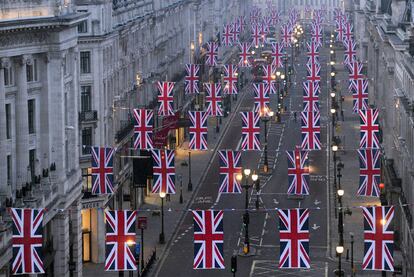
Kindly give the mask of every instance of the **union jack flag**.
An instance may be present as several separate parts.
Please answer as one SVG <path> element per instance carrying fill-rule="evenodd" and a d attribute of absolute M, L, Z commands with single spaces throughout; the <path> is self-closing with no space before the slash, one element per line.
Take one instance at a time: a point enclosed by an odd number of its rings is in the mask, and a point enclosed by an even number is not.
<path fill-rule="evenodd" d="M 317 82 L 319 82 L 321 79 L 320 74 L 321 66 L 317 63 L 309 63 L 305 66 L 307 66 L 308 73 L 307 78 L 308 81 Z"/>
<path fill-rule="evenodd" d="M 237 78 L 238 80 L 237 73 L 237 67 L 234 65 L 228 64 L 230 65 L 224 65 L 224 68 L 225 74 L 223 79 L 225 84 L 224 90 L 224 94 L 238 94 L 237 85 Z"/>
<path fill-rule="evenodd" d="M 308 50 L 307 54 L 309 61 L 308 59 L 308 64 L 319 64 L 318 57 L 319 59 L 319 54 L 318 50 L 319 46 L 317 43 L 312 41 L 313 42 L 307 43 L 307 46 Z"/>
<path fill-rule="evenodd" d="M 362 149 L 373 148 L 377 149 L 380 148 L 379 137 L 379 128 L 378 117 L 379 113 L 377 109 L 368 109 L 366 110 L 359 110 L 360 120 L 360 147 L 358 147 Z"/>
<path fill-rule="evenodd" d="M 223 116 L 223 112 L 221 106 L 222 99 L 221 94 L 221 84 L 219 83 L 205 83 L 206 91 L 206 98 L 207 108 L 206 113 L 210 116 Z"/>
<path fill-rule="evenodd" d="M 275 94 L 277 93 L 275 83 L 276 83 L 275 79 L 276 79 L 275 69 L 271 64 L 262 65 L 262 66 L 264 74 L 263 78 L 263 82 L 267 85 L 269 94 Z"/>
<path fill-rule="evenodd" d="M 241 67 L 249 67 L 251 66 L 250 57 L 251 57 L 250 48 L 251 47 L 250 43 L 244 42 L 243 43 L 239 43 L 239 46 L 241 50 L 240 55 L 239 53 L 240 60 L 238 65 Z"/>
<path fill-rule="evenodd" d="M 223 224 L 223 211 L 203 210 L 197 210 L 192 212 L 193 213 L 194 229 L 194 256 L 193 269 L 224 269 L 225 267 L 224 261 L 223 244 L 224 237 Z"/>
<path fill-rule="evenodd" d="M 272 61 L 272 65 L 275 69 L 284 67 L 283 66 L 283 62 L 282 61 L 284 53 L 283 52 L 284 47 L 283 46 L 281 43 L 272 43 L 272 55 L 271 53 Z"/>
<path fill-rule="evenodd" d="M 341 42 L 343 41 L 344 32 L 343 25 L 343 19 L 342 15 L 338 15 L 336 19 L 336 33 L 337 31 L 336 41 Z"/>
<path fill-rule="evenodd" d="M 153 165 L 153 178 L 154 176 L 153 182 L 152 193 L 158 193 L 163 192 L 167 194 L 176 194 L 175 183 L 175 168 L 174 161 L 175 155 L 174 150 L 164 150 L 154 149 L 150 151 L 152 151 Z"/>
<path fill-rule="evenodd" d="M 288 177 L 289 187 L 287 193 L 291 195 L 309 195 L 309 182 L 310 184 L 309 170 L 308 151 L 301 151 L 297 149 L 293 151 L 286 151 L 288 164 Z"/>
<path fill-rule="evenodd" d="M 301 148 L 305 150 L 321 150 L 320 131 L 320 111 L 314 111 L 312 112 L 301 112 L 301 116 L 302 120 L 301 124 L 302 140 Z"/>
<path fill-rule="evenodd" d="M 319 83 L 317 82 L 305 81 L 307 82 L 303 82 L 304 91 L 303 100 L 303 111 L 311 112 L 314 111 L 319 111 Z"/>
<path fill-rule="evenodd" d="M 232 33 L 233 37 L 232 38 L 233 42 L 239 42 L 239 35 L 241 31 L 240 30 L 239 22 L 236 19 L 236 21 L 232 23 Z"/>
<path fill-rule="evenodd" d="M 309 210 L 296 208 L 297 209 L 278 209 L 279 221 L 280 251 L 279 268 L 310 268 L 309 245 Z"/>
<path fill-rule="evenodd" d="M 319 47 L 322 43 L 322 30 L 321 25 L 315 22 L 313 22 L 312 25 L 312 39 L 311 37 L 312 42 L 317 44 Z"/>
<path fill-rule="evenodd" d="M 218 152 L 220 159 L 219 165 L 220 165 L 219 171 L 220 175 L 220 186 L 219 193 L 241 193 L 241 186 L 240 182 L 236 178 L 237 174 L 241 174 L 242 170 L 241 163 L 241 152 L 228 150 L 221 150 Z"/>
<path fill-rule="evenodd" d="M 219 49 L 218 43 L 214 42 L 209 42 L 208 41 L 207 46 L 206 65 L 213 66 L 217 66 L 218 52 L 218 47 Z"/>
<path fill-rule="evenodd" d="M 268 106 L 270 101 L 269 93 L 269 89 L 268 85 L 262 82 L 263 83 L 253 83 L 254 91 L 255 95 L 254 100 L 255 106 L 255 110 L 253 110 L 261 115 L 259 116 L 265 116 L 268 110 L 269 111 L 270 111 Z"/>
<path fill-rule="evenodd" d="M 199 76 L 197 76 L 197 75 L 199 71 L 199 65 L 193 64 L 187 64 L 185 65 L 187 74 L 185 77 L 185 85 L 186 83 L 185 89 L 185 93 L 188 94 L 198 94 L 199 92 Z"/>
<path fill-rule="evenodd" d="M 152 135 L 153 131 L 153 111 L 146 109 L 134 109 L 133 112 L 135 120 L 134 131 L 134 149 L 152 149 L 153 147 Z"/>
<path fill-rule="evenodd" d="M 45 273 L 44 269 L 42 252 L 43 236 L 43 221 L 44 209 L 26 209 L 10 208 L 10 214 L 13 222 L 12 235 L 12 247 L 13 251 L 12 266 L 11 270 L 13 275 L 24 274 L 38 274 Z"/>
<path fill-rule="evenodd" d="M 271 23 L 274 27 L 275 26 L 279 23 L 280 19 L 280 12 L 276 11 L 278 10 L 273 9 L 272 8 L 270 17 L 271 19 Z"/>
<path fill-rule="evenodd" d="M 348 21 L 343 23 L 344 27 L 343 30 L 344 28 L 343 38 L 344 42 L 353 40 L 353 34 L 352 32 L 353 28 L 352 24 Z"/>
<path fill-rule="evenodd" d="M 364 110 L 369 109 L 368 100 L 368 81 L 365 79 L 358 79 L 357 81 L 353 80 L 351 81 L 351 85 L 353 100 L 353 110 L 356 114 L 359 110 Z"/>
<path fill-rule="evenodd" d="M 157 85 L 159 92 L 158 97 L 158 101 L 160 105 L 159 107 L 158 114 L 159 115 L 165 116 L 174 115 L 173 104 L 173 90 L 175 83 L 173 82 L 158 82 Z"/>
<path fill-rule="evenodd" d="M 287 24 L 283 24 L 281 30 L 282 44 L 284 47 L 288 47 L 291 46 L 292 28 Z"/>
<path fill-rule="evenodd" d="M 347 40 L 344 42 L 346 49 L 344 55 L 344 64 L 346 64 L 347 65 L 356 61 L 356 43 L 355 41 L 351 39 L 352 40 Z"/>
<path fill-rule="evenodd" d="M 135 259 L 132 248 L 135 243 L 136 237 L 135 224 L 137 213 L 136 211 L 130 211 L 126 210 L 118 211 L 110 211 L 105 211 L 106 227 L 106 248 L 105 271 L 128 271 L 137 270 Z"/>
<path fill-rule="evenodd" d="M 376 149 L 368 149 L 364 150 L 358 150 L 359 155 L 360 167 L 360 176 L 358 192 L 358 196 L 370 196 L 379 197 L 380 192 L 379 188 L 381 169 L 380 156 L 381 158 L 380 150 Z"/>
<path fill-rule="evenodd" d="M 232 46 L 232 37 L 233 39 L 232 26 L 229 24 L 225 25 L 224 24 L 224 29 L 222 37 L 222 44 L 225 46 Z"/>
<path fill-rule="evenodd" d="M 208 115 L 206 112 L 202 111 L 189 111 L 188 113 L 192 126 L 189 127 L 190 139 L 190 143 L 189 145 L 191 150 L 206 150 L 208 149 L 207 144 L 207 138 L 208 130 L 207 123 Z"/>
<path fill-rule="evenodd" d="M 349 80 L 351 81 L 355 81 L 359 79 L 363 79 L 366 77 L 362 74 L 363 64 L 357 61 L 353 61 L 355 62 L 348 63 L 348 66 L 350 71 Z"/>
<path fill-rule="evenodd" d="M 245 16 L 241 16 L 237 18 L 236 21 L 238 22 L 239 32 L 242 33 L 244 32 L 244 27 L 246 24 L 246 20 Z"/>
<path fill-rule="evenodd" d="M 393 257 L 394 241 L 394 232 L 392 226 L 392 222 L 394 215 L 394 206 L 381 206 L 377 207 L 362 207 L 364 216 L 364 255 L 362 267 L 365 270 L 371 270 L 394 271 L 394 261 Z"/>
<path fill-rule="evenodd" d="M 113 175 L 113 157 L 114 149 L 105 147 L 91 147 L 92 163 L 92 194 L 111 194 L 114 192 Z"/>
<path fill-rule="evenodd" d="M 242 119 L 242 145 L 241 145 L 243 150 L 260 150 L 260 114 L 255 112 L 240 112 Z"/>

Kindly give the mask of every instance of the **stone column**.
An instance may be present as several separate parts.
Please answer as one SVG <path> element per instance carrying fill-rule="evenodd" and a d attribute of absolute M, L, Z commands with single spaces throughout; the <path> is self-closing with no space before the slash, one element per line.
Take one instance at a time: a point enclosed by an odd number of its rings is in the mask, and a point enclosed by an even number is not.
<path fill-rule="evenodd" d="M 54 272 L 55 276 L 64 277 L 69 276 L 69 263 L 68 265 L 69 259 L 69 216 L 67 210 L 62 212 L 58 212 L 53 219 L 53 223 L 54 228 L 53 232 L 55 253 L 54 258 Z"/>
<path fill-rule="evenodd" d="M 4 68 L 9 67 L 9 61 L 6 59 L 2 59 L 0 62 L 0 195 L 4 195 L 8 197 L 10 192 L 7 187 L 7 168 L 6 147 L 6 122 L 5 103 Z"/>
<path fill-rule="evenodd" d="M 24 55 L 19 57 L 16 64 L 16 80 L 18 88 L 15 105 L 16 135 L 16 188 L 21 190 L 22 184 L 27 183 L 27 168 L 29 165 L 29 153 L 28 149 L 29 141 L 28 118 L 28 99 L 27 82 L 26 67 L 34 62 L 30 55 Z"/>
<path fill-rule="evenodd" d="M 56 174 L 58 174 L 59 179 L 66 179 L 65 175 L 66 171 L 65 166 L 65 144 L 64 97 L 64 95 L 62 61 L 62 54 L 59 52 L 47 52 L 47 87 L 49 88 L 48 93 L 48 107 L 49 133 L 49 139 L 50 143 L 49 146 L 50 156 L 49 163 L 56 163 Z M 63 193 L 66 188 L 62 186 L 59 190 Z"/>
<path fill-rule="evenodd" d="M 81 216 L 81 206 L 79 198 L 71 205 L 70 212 L 71 210 L 70 218 L 71 222 L 70 239 L 72 249 L 69 258 L 71 258 L 70 262 L 73 262 L 75 266 L 74 274 L 73 277 L 82 277 L 82 239 Z"/>

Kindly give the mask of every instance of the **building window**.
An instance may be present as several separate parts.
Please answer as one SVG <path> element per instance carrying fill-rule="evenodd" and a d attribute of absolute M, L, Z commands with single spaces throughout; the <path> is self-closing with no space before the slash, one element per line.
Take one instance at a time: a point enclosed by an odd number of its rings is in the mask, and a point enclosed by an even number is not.
<path fill-rule="evenodd" d="M 28 124 L 29 134 L 31 134 L 35 133 L 35 99 L 31 99 L 29 100 L 28 101 Z"/>
<path fill-rule="evenodd" d="M 81 86 L 81 111 L 90 111 L 91 109 L 91 86 Z"/>
<path fill-rule="evenodd" d="M 12 86 L 14 84 L 14 80 L 13 69 L 12 67 L 7 67 L 9 68 L 4 68 L 4 85 L 7 86 Z"/>
<path fill-rule="evenodd" d="M 90 127 L 86 128 L 85 127 L 82 131 L 82 154 L 84 155 L 88 155 L 91 153 L 92 137 L 92 128 Z"/>
<path fill-rule="evenodd" d="M 11 104 L 7 104 L 5 105 L 6 121 L 6 137 L 7 139 L 11 139 Z"/>
<path fill-rule="evenodd" d="M 82 168 L 82 191 L 85 192 L 91 192 L 92 190 L 92 169 L 90 168 Z"/>
<path fill-rule="evenodd" d="M 7 184 L 9 185 L 11 184 L 12 176 L 12 162 L 11 155 L 7 155 Z"/>
<path fill-rule="evenodd" d="M 81 52 L 80 53 L 80 70 L 82 74 L 89 73 L 91 72 L 90 56 L 90 52 L 88 51 L 83 51 Z"/>
<path fill-rule="evenodd" d="M 35 175 L 36 175 L 35 172 L 35 166 L 36 154 L 36 150 L 34 149 L 30 150 L 29 151 L 29 167 L 32 180 L 33 180 Z"/>
<path fill-rule="evenodd" d="M 35 59 L 33 59 L 33 61 L 30 65 L 26 65 L 26 72 L 27 82 L 33 82 L 38 80 L 37 71 L 37 60 Z"/>
<path fill-rule="evenodd" d="M 87 33 L 88 31 L 88 26 L 87 22 L 88 24 L 87 20 L 83 20 L 85 21 L 80 22 L 78 26 L 78 33 Z"/>

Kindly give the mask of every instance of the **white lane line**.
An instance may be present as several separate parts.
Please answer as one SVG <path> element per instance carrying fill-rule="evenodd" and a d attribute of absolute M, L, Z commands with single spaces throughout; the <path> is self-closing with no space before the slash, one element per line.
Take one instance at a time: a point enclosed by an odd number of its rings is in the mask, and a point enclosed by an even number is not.
<path fill-rule="evenodd" d="M 241 143 L 242 143 L 242 139 L 241 137 L 237 145 L 236 150 L 237 151 L 241 150 L 240 149 Z"/>

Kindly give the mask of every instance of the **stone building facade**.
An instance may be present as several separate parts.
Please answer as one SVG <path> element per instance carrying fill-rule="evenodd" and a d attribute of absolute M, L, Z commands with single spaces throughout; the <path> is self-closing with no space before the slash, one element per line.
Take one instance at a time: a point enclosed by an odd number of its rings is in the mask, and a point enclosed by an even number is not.
<path fill-rule="evenodd" d="M 131 109 L 144 107 L 156 110 L 157 106 L 155 83 L 160 80 L 176 81 L 174 108 L 183 115 L 194 103 L 195 99 L 184 96 L 183 82 L 185 63 L 201 61 L 206 41 L 217 39 L 222 26 L 236 17 L 246 13 L 247 1 L 228 0 L 17 0 L 0 2 L 0 276 L 8 276 L 10 272 L 11 248 L 11 221 L 5 208 L 14 207 L 47 208 L 44 224 L 44 251 L 47 276 L 82 276 L 82 262 L 103 262 L 105 251 L 104 238 L 105 234 L 104 209 L 136 208 L 144 197 L 145 191 L 132 187 L 132 156 L 138 154 L 132 147 L 133 118 Z M 93 196 L 91 192 L 91 165 L 90 146 L 104 146 L 117 148 L 114 159 L 115 195 Z M 171 132 L 170 147 L 178 146 L 185 138 L 185 131 L 181 128 Z M 155 118 L 155 127 L 162 125 L 162 121 Z"/>
<path fill-rule="evenodd" d="M 275 6 L 277 10 L 281 12 L 282 14 L 286 14 L 291 8 L 295 8 L 301 12 L 301 18 L 305 18 L 305 8 L 318 9 L 325 9 L 327 13 L 327 20 L 333 20 L 333 12 L 335 8 L 339 8 L 344 9 L 344 5 L 349 1 L 345 0 L 292 0 L 288 1 L 284 0 L 253 0 L 254 4 L 262 8 L 263 11 L 265 11 L 268 3 L 270 3 Z"/>
<path fill-rule="evenodd" d="M 398 268 L 402 269 L 406 277 L 414 273 L 414 249 L 413 216 L 414 191 L 413 187 L 414 179 L 414 74 L 414 37 L 413 20 L 410 8 L 405 1 L 388 0 L 384 1 L 361 0 L 354 1 L 353 14 L 355 36 L 359 46 L 359 54 L 367 69 L 369 81 L 369 91 L 370 103 L 380 110 L 380 123 L 382 134 L 383 159 L 382 164 L 382 178 L 385 185 L 388 204 L 395 205 L 395 238 L 397 253 L 395 261 Z"/>
<path fill-rule="evenodd" d="M 7 276 L 10 270 L 11 250 L 11 220 L 5 207 L 44 208 L 44 264 L 47 276 L 69 276 L 70 270 L 75 277 L 81 275 L 80 199 L 81 195 L 81 174 L 77 149 L 78 139 L 77 96 L 79 92 L 77 25 L 85 17 L 75 13 L 70 1 L 28 0 L 24 1 L 3 1 L 0 5 L 0 157 L 0 275 Z"/>

